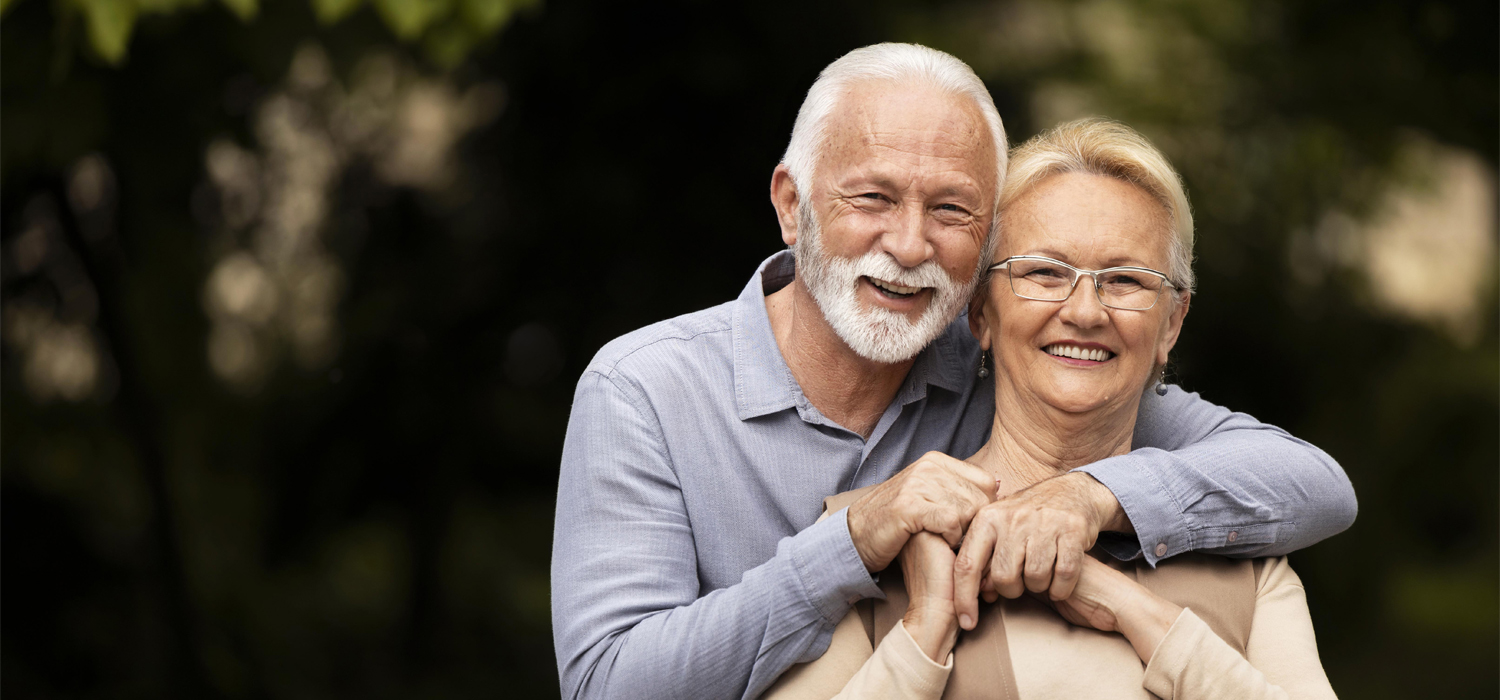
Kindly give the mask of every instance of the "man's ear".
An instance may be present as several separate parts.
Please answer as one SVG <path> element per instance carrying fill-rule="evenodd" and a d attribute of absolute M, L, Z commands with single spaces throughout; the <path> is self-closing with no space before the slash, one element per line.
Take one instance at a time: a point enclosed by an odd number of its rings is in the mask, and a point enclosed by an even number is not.
<path fill-rule="evenodd" d="M 982 350 L 990 350 L 989 333 L 995 320 L 989 316 L 994 312 L 988 301 L 988 284 L 982 284 L 976 291 L 968 306 L 968 323 L 972 334 L 980 343 Z"/>
<path fill-rule="evenodd" d="M 1167 321 L 1168 327 L 1159 344 L 1156 361 L 1159 365 L 1163 365 L 1167 362 L 1169 353 L 1174 346 L 1180 334 L 1185 317 L 1189 310 L 1191 299 L 1191 293 L 1183 293 L 1177 296 L 1181 301 L 1176 304 Z"/>
<path fill-rule="evenodd" d="M 789 246 L 795 245 L 799 231 L 798 208 L 800 202 L 799 193 L 785 164 L 778 164 L 773 173 L 770 190 L 772 204 L 776 211 L 784 243 Z"/>

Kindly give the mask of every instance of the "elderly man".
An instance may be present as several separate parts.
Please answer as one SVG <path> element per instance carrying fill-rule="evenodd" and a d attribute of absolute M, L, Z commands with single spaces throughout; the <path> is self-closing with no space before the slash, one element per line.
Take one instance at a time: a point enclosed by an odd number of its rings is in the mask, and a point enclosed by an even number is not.
<path fill-rule="evenodd" d="M 1099 541 L 1115 556 L 1155 561 L 1190 549 L 1244 556 L 1285 553 L 1335 534 L 1353 522 L 1356 501 L 1344 473 L 1324 453 L 1284 433 L 1175 389 L 1143 403 L 1132 453 L 1102 461 L 993 503 L 995 484 L 987 474 L 948 455 L 971 455 L 987 438 L 995 403 L 978 348 L 960 315 L 993 249 L 998 195 L 1005 170 L 1006 144 L 1000 118 L 984 86 L 962 61 L 921 46 L 883 44 L 853 51 L 824 69 L 801 107 L 784 161 L 772 175 L 771 193 L 784 241 L 793 249 L 766 260 L 735 301 L 647 327 L 611 342 L 598 353 L 579 382 L 562 459 L 552 566 L 554 640 L 565 697 L 733 698 L 757 696 L 792 664 L 819 657 L 849 604 L 879 594 L 873 576 L 889 564 L 913 532 L 935 531 L 956 545 L 977 510 L 995 509 L 1006 526 L 998 544 L 958 576 L 970 582 L 959 589 L 1019 595 L 1023 587 L 1066 598 L 1076 573 L 1056 564 Z M 853 506 L 816 523 L 824 496 L 881 483 Z"/>

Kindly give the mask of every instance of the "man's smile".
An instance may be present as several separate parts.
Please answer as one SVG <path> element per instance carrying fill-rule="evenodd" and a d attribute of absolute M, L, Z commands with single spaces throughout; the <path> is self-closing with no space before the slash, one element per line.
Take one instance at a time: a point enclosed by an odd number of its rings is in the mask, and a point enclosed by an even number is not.
<path fill-rule="evenodd" d="M 908 299 L 929 288 L 904 286 L 875 278 L 867 276 L 862 278 L 878 290 L 882 295 L 892 299 Z"/>

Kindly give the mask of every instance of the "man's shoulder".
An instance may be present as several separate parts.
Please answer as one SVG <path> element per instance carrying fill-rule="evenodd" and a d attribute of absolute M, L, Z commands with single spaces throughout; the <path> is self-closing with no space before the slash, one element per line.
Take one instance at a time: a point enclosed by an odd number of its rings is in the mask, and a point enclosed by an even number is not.
<path fill-rule="evenodd" d="M 639 379 L 665 371 L 680 371 L 684 362 L 694 363 L 718 357 L 731 357 L 730 338 L 733 327 L 733 300 L 723 304 L 651 324 L 621 336 L 604 345 L 596 354 L 586 370 L 611 375 L 623 373 Z"/>

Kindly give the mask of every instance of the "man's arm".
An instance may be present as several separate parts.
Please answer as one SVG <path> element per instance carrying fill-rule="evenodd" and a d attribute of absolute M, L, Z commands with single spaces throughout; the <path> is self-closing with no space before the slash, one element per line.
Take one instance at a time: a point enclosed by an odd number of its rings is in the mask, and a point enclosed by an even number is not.
<path fill-rule="evenodd" d="M 774 558 L 746 573 L 739 584 L 700 596 L 692 527 L 656 415 L 637 387 L 608 369 L 591 368 L 579 382 L 563 451 L 552 557 L 552 617 L 562 693 L 567 698 L 729 698 L 757 696 L 792 664 L 817 658 L 826 648 L 833 629 L 854 600 L 880 595 L 851 541 L 843 511 L 780 542 Z"/>
<path fill-rule="evenodd" d="M 1144 554 L 1150 564 L 1189 550 L 1242 557 L 1277 556 L 1305 547 L 1347 529 L 1358 512 L 1353 489 L 1341 468 L 1327 454 L 1275 427 L 1215 405 L 1174 387 L 1163 398 L 1150 391 L 1143 396 L 1131 453 L 1103 460 L 1005 497 L 977 512 L 955 563 L 955 603 L 962 629 L 973 629 L 979 596 L 1016 598 L 1025 590 L 1048 593 L 1054 601 L 1069 598 L 1078 579 L 1086 551 L 1097 543 L 1119 559 L 1132 559 Z"/>
<path fill-rule="evenodd" d="M 1242 557 L 1279 556 L 1308 546 L 1349 528 L 1357 515 L 1357 500 L 1344 470 L 1326 453 L 1276 427 L 1201 399 L 1198 395 L 1172 387 L 1164 398 L 1148 391 L 1143 397 L 1134 437 L 1135 451 L 1074 470 L 1088 473 L 1111 490 L 1137 534 L 1132 538 L 1104 536 L 1100 543 L 1115 556 L 1126 559 L 1144 555 L 1150 564 L 1188 550 Z"/>

